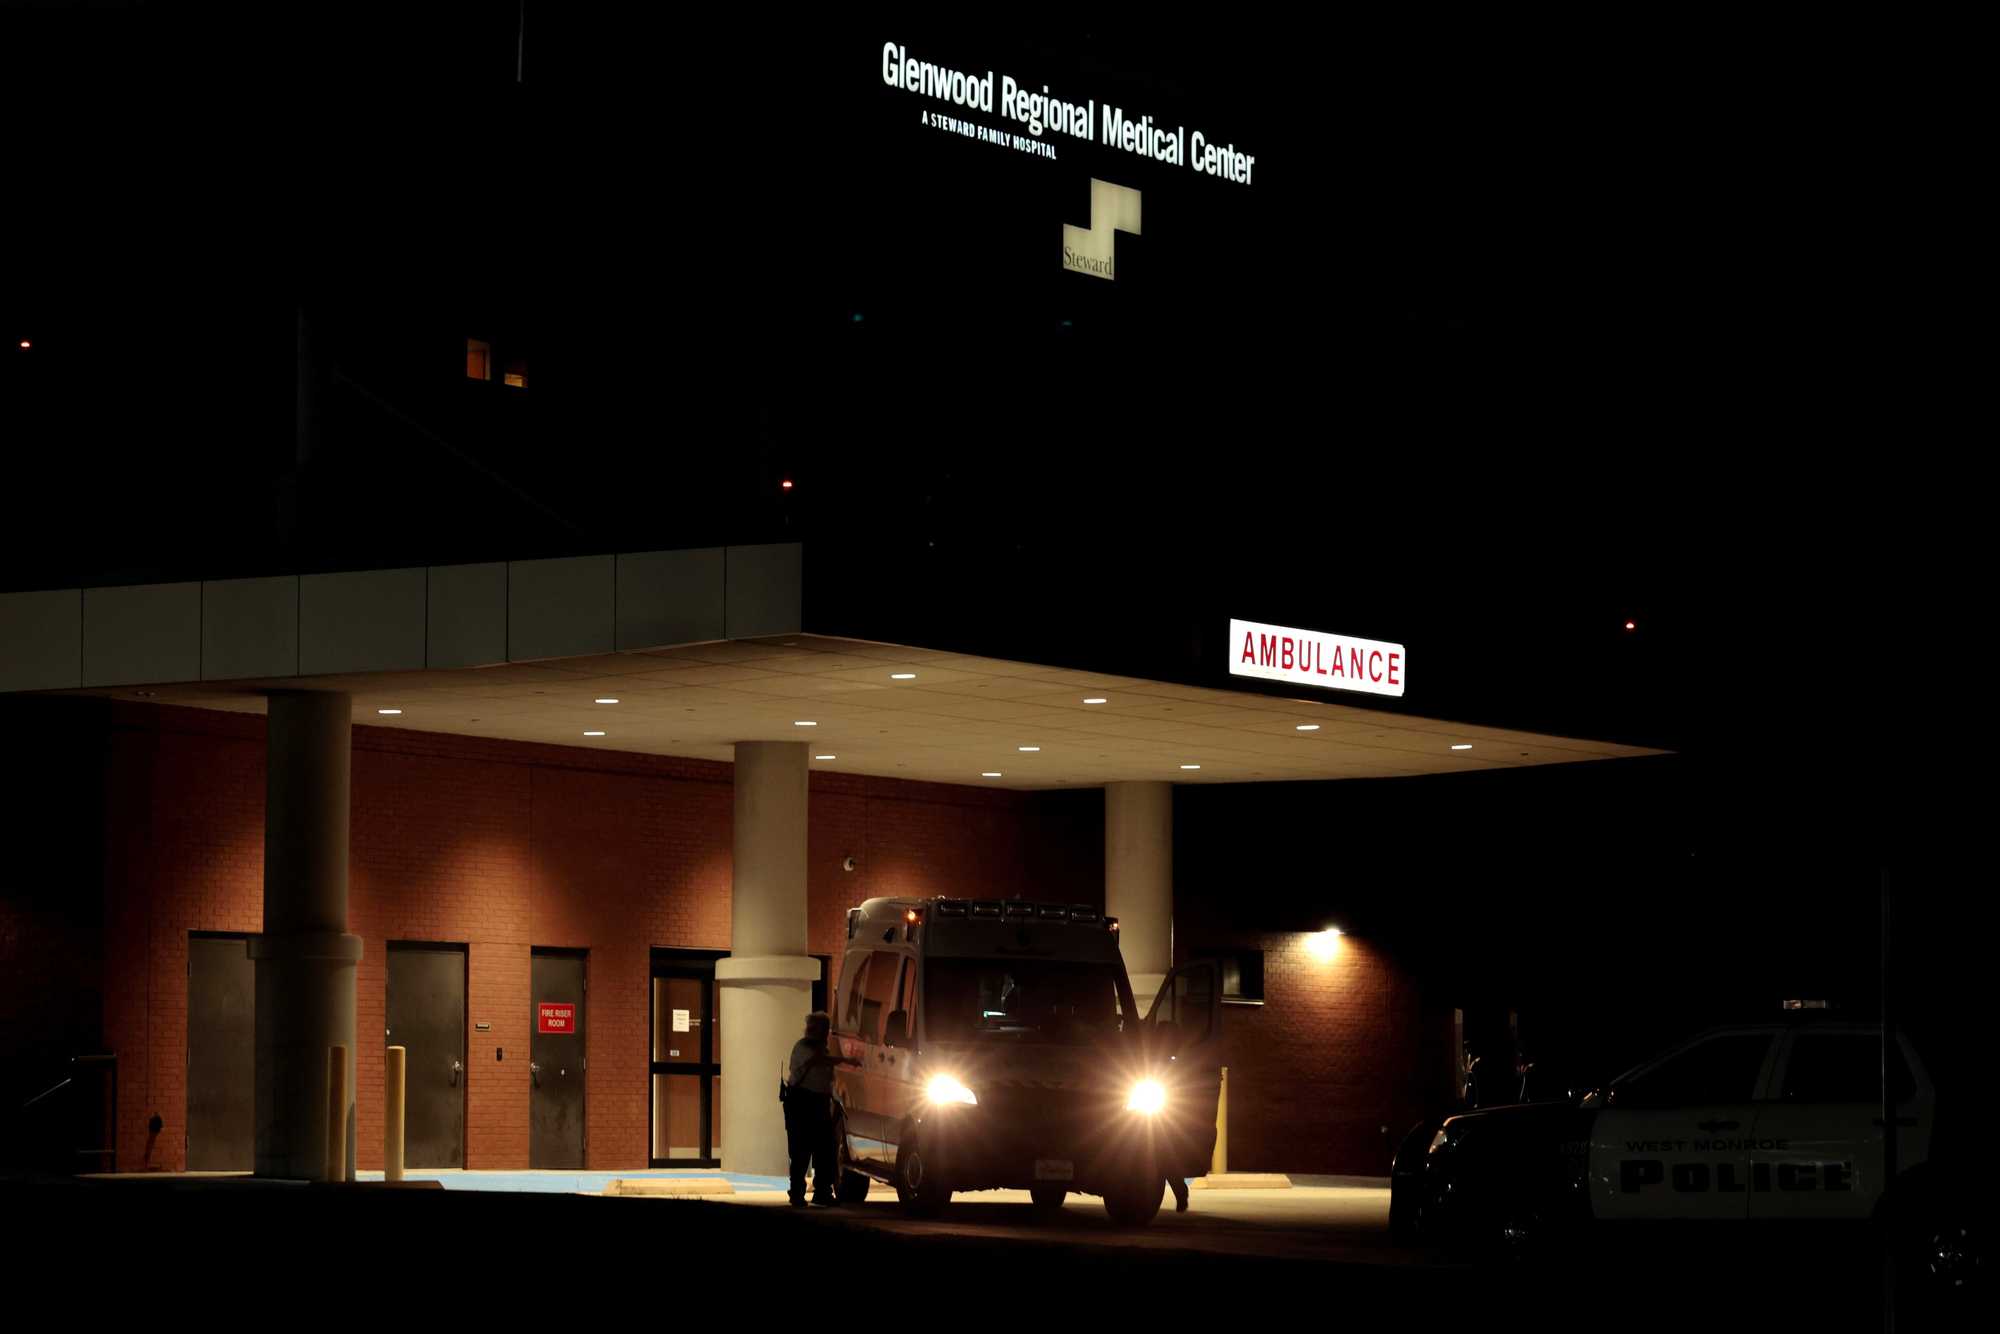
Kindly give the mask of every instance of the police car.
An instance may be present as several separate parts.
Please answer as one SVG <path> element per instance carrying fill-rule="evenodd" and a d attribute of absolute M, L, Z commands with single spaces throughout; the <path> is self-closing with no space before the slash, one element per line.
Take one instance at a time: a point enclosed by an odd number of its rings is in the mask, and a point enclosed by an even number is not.
<path fill-rule="evenodd" d="M 1907 1262 L 1935 1283 L 1962 1285 L 1977 1275 L 1985 1251 L 1939 1130 L 1939 1100 L 1931 1072 L 1906 1034 L 1898 1032 L 1887 1053 L 1894 1145 L 1894 1178 L 1886 1178 L 1882 1027 L 1809 1010 L 1770 1021 L 1709 1029 L 1578 1099 L 1480 1109 L 1443 1119 L 1418 1152 L 1414 1134 L 1397 1157 L 1392 1214 L 1405 1232 L 1424 1240 L 1486 1244 L 1517 1252 L 1599 1225 L 1647 1223 L 1872 1223 L 1885 1228 Z"/>

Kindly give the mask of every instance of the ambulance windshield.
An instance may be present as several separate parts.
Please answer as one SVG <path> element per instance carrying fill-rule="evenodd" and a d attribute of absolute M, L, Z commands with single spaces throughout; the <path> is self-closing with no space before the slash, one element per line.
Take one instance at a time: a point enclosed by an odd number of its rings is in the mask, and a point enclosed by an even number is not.
<path fill-rule="evenodd" d="M 1048 960 L 931 958 L 926 965 L 927 1032 L 935 1041 L 962 1042 L 997 1038 L 1086 1045 L 1122 1030 L 1116 967 L 1110 963 Z"/>

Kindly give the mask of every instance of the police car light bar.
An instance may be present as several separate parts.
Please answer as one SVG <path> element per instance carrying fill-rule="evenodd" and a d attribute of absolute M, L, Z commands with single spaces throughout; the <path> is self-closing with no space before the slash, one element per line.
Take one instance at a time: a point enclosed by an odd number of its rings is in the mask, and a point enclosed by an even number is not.
<path fill-rule="evenodd" d="M 1003 905 L 998 901 L 976 901 L 970 904 L 971 916 L 985 918 L 1000 918 L 1003 913 Z"/>
<path fill-rule="evenodd" d="M 1831 1008 L 1829 1002 L 1823 999 L 1789 999 L 1782 1002 L 1782 1009 L 1788 1011 L 1811 1010 L 1826 1010 Z"/>
<path fill-rule="evenodd" d="M 1068 908 L 1058 905 L 1045 905 L 1038 909 L 1037 916 L 1043 920 L 1065 921 L 1068 917 Z"/>
<path fill-rule="evenodd" d="M 1025 901 L 1013 900 L 1007 902 L 1004 906 L 1005 916 L 1009 918 L 1030 917 L 1038 915 L 1039 906 Z"/>
<path fill-rule="evenodd" d="M 1069 918 L 1073 923 L 1084 924 L 1097 924 L 1101 919 L 1101 914 L 1094 908 L 1084 905 L 1073 905 L 1069 911 Z"/>
<path fill-rule="evenodd" d="M 959 917 L 967 916 L 967 904 L 960 900 L 941 900 L 935 905 L 940 916 Z"/>

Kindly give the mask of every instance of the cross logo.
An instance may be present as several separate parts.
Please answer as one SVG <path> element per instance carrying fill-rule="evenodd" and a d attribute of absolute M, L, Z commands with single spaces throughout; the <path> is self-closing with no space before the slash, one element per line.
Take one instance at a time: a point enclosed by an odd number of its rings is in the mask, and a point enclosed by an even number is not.
<path fill-rule="evenodd" d="M 1091 222 L 1088 228 L 1063 224 L 1063 268 L 1115 281 L 1114 233 L 1120 230 L 1134 235 L 1141 235 L 1141 191 L 1092 178 L 1091 183 Z"/>

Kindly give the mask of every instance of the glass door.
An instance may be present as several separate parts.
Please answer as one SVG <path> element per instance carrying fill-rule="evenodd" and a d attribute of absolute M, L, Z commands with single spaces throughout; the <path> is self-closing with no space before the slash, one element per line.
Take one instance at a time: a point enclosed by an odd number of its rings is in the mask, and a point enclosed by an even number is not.
<path fill-rule="evenodd" d="M 715 999 L 714 956 L 655 951 L 651 979 L 651 1164 L 655 1167 L 715 1167 L 720 1162 L 721 1087 Z"/>

